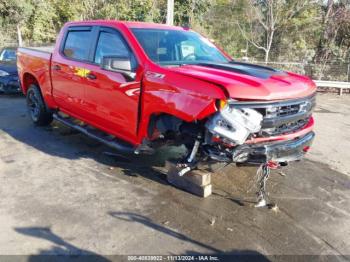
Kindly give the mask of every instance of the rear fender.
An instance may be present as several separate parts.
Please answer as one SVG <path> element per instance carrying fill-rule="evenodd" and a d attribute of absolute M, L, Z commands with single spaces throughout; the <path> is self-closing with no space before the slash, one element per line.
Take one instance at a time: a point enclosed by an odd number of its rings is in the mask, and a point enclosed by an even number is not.
<path fill-rule="evenodd" d="M 23 93 L 26 95 L 29 88 L 32 84 L 39 86 L 37 79 L 31 74 L 29 73 L 24 73 L 21 81 L 21 85 Z"/>
<path fill-rule="evenodd" d="M 42 82 L 42 85 L 33 74 L 27 72 L 25 73 L 24 73 L 21 79 L 21 82 L 22 92 L 26 95 L 30 85 L 34 84 L 34 85 L 38 86 L 42 96 L 48 109 L 52 109 L 56 107 L 56 105 L 51 95 L 51 81 L 48 83 Z"/>
<path fill-rule="evenodd" d="M 31 84 L 35 84 L 39 87 L 42 95 L 45 102 L 49 108 L 55 108 L 56 105 L 52 97 L 51 74 L 50 62 L 51 60 L 51 54 L 43 52 L 27 49 L 23 50 L 19 49 L 17 59 L 17 65 L 21 83 L 22 90 L 25 95 L 28 89 Z"/>

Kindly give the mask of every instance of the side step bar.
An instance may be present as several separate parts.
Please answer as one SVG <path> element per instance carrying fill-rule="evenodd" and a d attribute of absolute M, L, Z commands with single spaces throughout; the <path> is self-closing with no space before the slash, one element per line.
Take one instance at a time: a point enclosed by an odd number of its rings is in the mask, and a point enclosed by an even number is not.
<path fill-rule="evenodd" d="M 126 143 L 126 142 L 119 141 L 115 138 L 110 139 L 110 136 L 108 140 L 107 136 L 103 136 L 103 132 L 98 132 L 92 133 L 96 130 L 88 130 L 89 126 L 84 127 L 77 124 L 73 122 L 71 118 L 64 118 L 55 113 L 54 115 L 53 113 L 53 118 L 59 122 L 74 129 L 79 131 L 84 134 L 98 141 L 119 151 L 121 151 L 127 153 L 135 153 L 136 148 L 131 145 Z"/>

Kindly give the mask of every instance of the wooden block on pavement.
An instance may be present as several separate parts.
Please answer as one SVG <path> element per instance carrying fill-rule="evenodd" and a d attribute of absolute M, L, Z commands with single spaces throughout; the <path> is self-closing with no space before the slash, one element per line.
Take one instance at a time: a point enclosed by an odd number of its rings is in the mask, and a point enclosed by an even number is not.
<path fill-rule="evenodd" d="M 182 176 L 179 176 L 178 172 L 180 171 L 174 163 L 167 161 L 166 166 L 168 171 L 167 175 L 167 179 L 169 183 L 175 186 L 191 193 L 197 195 L 201 197 L 206 197 L 210 196 L 212 192 L 211 177 L 211 173 L 200 170 L 193 170 L 189 172 Z"/>

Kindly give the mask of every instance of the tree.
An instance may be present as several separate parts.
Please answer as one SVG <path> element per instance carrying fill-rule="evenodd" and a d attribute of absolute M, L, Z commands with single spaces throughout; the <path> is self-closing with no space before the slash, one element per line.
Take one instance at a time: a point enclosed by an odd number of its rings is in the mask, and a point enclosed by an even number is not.
<path fill-rule="evenodd" d="M 256 48 L 264 52 L 264 58 L 265 62 L 269 61 L 270 53 L 276 32 L 282 30 L 283 26 L 291 22 L 291 20 L 298 16 L 313 5 L 311 0 L 295 0 L 291 1 L 275 0 L 249 0 L 243 14 L 243 20 L 237 22 L 238 27 L 243 37 L 252 45 Z"/>
<path fill-rule="evenodd" d="M 332 78 L 335 79 L 344 80 L 346 73 L 341 68 L 348 67 L 348 65 L 344 65 L 345 62 L 349 63 L 350 61 L 349 52 L 350 48 L 350 39 L 349 35 L 350 29 L 350 1 L 347 0 L 343 1 L 337 1 L 330 0 L 319 3 L 322 9 L 321 19 L 320 22 L 321 28 L 318 39 L 318 44 L 315 48 L 315 54 L 313 58 L 313 63 L 316 64 L 314 74 L 319 80 L 327 76 L 327 72 L 331 74 L 332 67 L 337 67 L 338 69 L 337 75 L 333 75 Z M 343 74 L 340 72 L 343 71 Z"/>
<path fill-rule="evenodd" d="M 149 0 L 126 0 L 122 1 L 114 0 L 89 0 L 81 1 L 75 0 L 74 5 L 79 15 L 79 20 L 104 19 L 133 20 L 134 21 L 151 21 L 158 18 L 157 16 L 156 7 L 157 1 Z"/>
<path fill-rule="evenodd" d="M 204 21 L 203 16 L 211 7 L 212 5 L 212 1 L 206 0 L 176 0 L 175 3 L 174 18 L 175 24 L 179 25 L 180 26 L 189 26 L 194 27 L 192 26 L 203 24 Z M 165 10 L 166 6 L 164 6 Z"/>
<path fill-rule="evenodd" d="M 4 42 L 14 42 L 15 38 L 21 45 L 22 36 L 21 31 L 21 27 L 24 26 L 28 18 L 32 12 L 33 8 L 32 4 L 30 2 L 21 0 L 0 0 L 0 43 L 4 44 Z"/>
<path fill-rule="evenodd" d="M 339 1 L 335 2 L 332 0 L 328 0 L 324 8 L 324 13 L 322 21 L 322 34 L 320 34 L 319 43 L 315 57 L 315 61 L 321 61 L 328 62 L 336 57 L 344 59 L 347 57 L 349 51 L 350 37 L 349 39 L 350 21 L 350 1 Z"/>
<path fill-rule="evenodd" d="M 242 50 L 246 55 L 247 47 L 247 42 L 242 36 L 237 25 L 237 21 L 243 20 L 242 14 L 245 9 L 247 5 L 247 0 L 216 0 L 207 11 L 207 12 L 200 15 L 201 17 L 203 29 L 208 36 L 216 43 L 226 49 L 224 50 L 235 57 L 239 57 Z M 257 55 L 254 49 L 252 55 Z"/>
<path fill-rule="evenodd" d="M 25 31 L 27 38 L 31 40 L 31 42 L 38 43 L 50 43 L 54 41 L 56 37 L 58 28 L 57 23 L 57 15 L 55 7 L 52 1 L 38 0 L 32 0 L 32 5 L 34 8 L 25 26 Z"/>
<path fill-rule="evenodd" d="M 187 25 L 212 39 L 220 46 L 224 47 L 227 52 L 238 58 L 243 55 L 267 62 L 271 60 L 278 61 L 311 61 L 326 65 L 330 61 L 337 59 L 343 61 L 349 61 L 350 39 L 350 0 L 226 0 L 175 0 L 175 8 L 174 21 L 176 25 L 182 26 Z M 25 42 L 33 42 L 44 43 L 53 41 L 63 24 L 68 21 L 99 19 L 111 19 L 141 21 L 164 23 L 166 19 L 166 8 L 167 0 L 26 0 L 0 0 L 0 45 L 19 42 L 22 37 Z"/>

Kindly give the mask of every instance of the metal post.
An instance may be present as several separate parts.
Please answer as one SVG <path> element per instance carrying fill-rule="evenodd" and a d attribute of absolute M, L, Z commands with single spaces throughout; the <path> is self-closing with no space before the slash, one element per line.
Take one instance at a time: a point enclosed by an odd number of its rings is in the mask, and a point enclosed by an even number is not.
<path fill-rule="evenodd" d="M 173 25 L 174 19 L 174 0 L 167 0 L 167 19 L 166 21 L 167 25 Z"/>
<path fill-rule="evenodd" d="M 350 57 L 349 60 L 347 70 L 347 75 L 348 79 L 347 79 L 349 83 L 350 81 Z"/>

